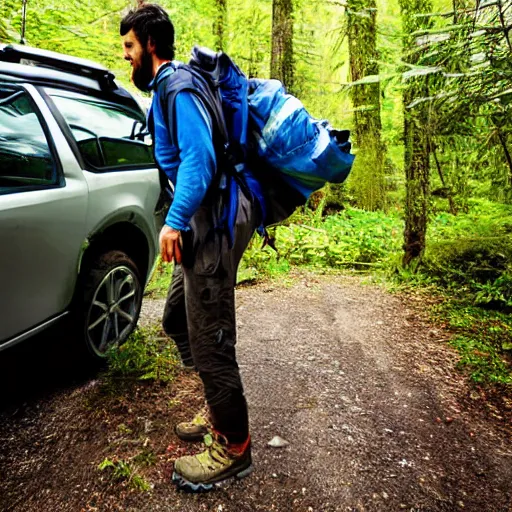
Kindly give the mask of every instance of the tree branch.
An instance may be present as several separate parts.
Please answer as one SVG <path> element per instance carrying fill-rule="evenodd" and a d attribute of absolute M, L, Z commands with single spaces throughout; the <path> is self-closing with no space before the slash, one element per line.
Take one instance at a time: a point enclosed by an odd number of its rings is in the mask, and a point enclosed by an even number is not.
<path fill-rule="evenodd" d="M 498 137 L 503 148 L 510 172 L 509 175 L 509 185 L 511 185 L 512 187 L 512 157 L 508 149 L 506 142 L 506 140 L 501 130 L 498 126 L 496 126 L 497 130 Z"/>
<path fill-rule="evenodd" d="M 452 191 L 448 189 L 440 163 L 437 154 L 437 150 L 435 145 L 429 137 L 429 143 L 431 152 L 433 156 L 440 179 L 443 187 L 447 192 L 447 196 L 449 203 L 450 211 L 453 215 L 457 215 L 457 211 L 453 200 Z"/>
<path fill-rule="evenodd" d="M 504 14 L 503 12 L 501 0 L 498 0 L 498 4 L 500 21 L 503 32 L 508 44 L 509 48 L 512 53 L 512 46 L 511 41 L 509 36 L 509 32 L 511 28 L 510 25 L 506 30 Z"/>

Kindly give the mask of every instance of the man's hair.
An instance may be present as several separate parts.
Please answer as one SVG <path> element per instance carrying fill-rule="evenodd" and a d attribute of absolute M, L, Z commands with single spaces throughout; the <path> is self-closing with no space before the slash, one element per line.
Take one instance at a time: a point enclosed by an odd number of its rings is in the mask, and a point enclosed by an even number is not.
<path fill-rule="evenodd" d="M 120 35 L 124 36 L 132 29 L 143 48 L 146 49 L 149 37 L 155 46 L 156 55 L 160 58 L 174 60 L 174 27 L 168 15 L 163 8 L 155 4 L 145 4 L 135 10 L 131 10 L 122 20 L 120 24 Z"/>

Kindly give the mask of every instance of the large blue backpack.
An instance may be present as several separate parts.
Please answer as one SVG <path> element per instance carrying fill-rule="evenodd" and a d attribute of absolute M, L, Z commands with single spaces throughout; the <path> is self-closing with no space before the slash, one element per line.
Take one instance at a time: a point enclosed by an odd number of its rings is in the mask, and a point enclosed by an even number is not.
<path fill-rule="evenodd" d="M 286 219 L 297 207 L 306 203 L 311 193 L 322 188 L 327 183 L 342 183 L 347 178 L 355 158 L 350 152 L 349 132 L 334 130 L 327 121 L 320 121 L 311 117 L 299 100 L 286 92 L 282 84 L 276 80 L 248 79 L 230 58 L 222 52 L 216 53 L 202 47 L 194 47 L 189 65 L 181 64 L 165 85 L 167 93 L 160 96 L 166 100 L 163 109 L 174 108 L 175 95 L 184 90 L 197 94 L 209 112 L 214 125 L 214 143 L 219 163 L 219 186 L 230 193 L 236 185 L 252 189 L 246 180 L 256 178 L 263 194 L 264 212 L 263 226 L 268 226 Z M 175 126 L 168 126 L 171 141 L 175 142 Z M 231 200 L 231 209 L 237 209 Z"/>

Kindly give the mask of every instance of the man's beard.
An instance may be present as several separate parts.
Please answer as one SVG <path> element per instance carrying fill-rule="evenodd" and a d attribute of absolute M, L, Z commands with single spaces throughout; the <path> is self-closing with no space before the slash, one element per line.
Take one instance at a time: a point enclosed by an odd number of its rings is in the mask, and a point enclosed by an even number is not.
<path fill-rule="evenodd" d="M 132 73 L 132 79 L 135 86 L 140 90 L 144 92 L 149 92 L 149 85 L 153 78 L 153 65 L 151 55 L 144 49 L 141 59 L 140 64 L 136 69 L 134 66 Z"/>

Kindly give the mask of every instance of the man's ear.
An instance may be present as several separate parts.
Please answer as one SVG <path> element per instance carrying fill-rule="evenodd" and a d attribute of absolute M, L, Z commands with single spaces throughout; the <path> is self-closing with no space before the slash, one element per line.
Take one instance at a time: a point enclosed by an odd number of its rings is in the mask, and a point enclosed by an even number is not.
<path fill-rule="evenodd" d="M 156 52 L 156 46 L 152 37 L 150 36 L 148 37 L 147 46 L 147 52 L 151 55 L 155 54 Z"/>

